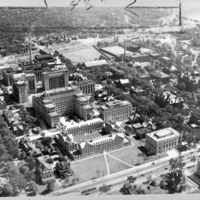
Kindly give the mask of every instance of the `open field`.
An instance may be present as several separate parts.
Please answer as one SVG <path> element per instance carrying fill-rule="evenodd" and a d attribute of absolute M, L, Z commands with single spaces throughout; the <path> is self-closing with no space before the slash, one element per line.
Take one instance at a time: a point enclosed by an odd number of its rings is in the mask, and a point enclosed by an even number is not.
<path fill-rule="evenodd" d="M 103 155 L 99 155 L 99 156 L 94 157 L 83 160 L 82 161 L 78 161 L 74 163 L 72 161 L 71 166 L 77 178 L 78 176 L 80 184 L 82 182 L 84 182 L 90 180 L 93 178 L 97 178 L 97 170 L 99 170 L 99 177 L 102 177 L 108 174 L 107 170 L 105 160 Z"/>
<path fill-rule="evenodd" d="M 138 153 L 142 153 L 141 152 L 138 148 L 134 146 L 129 146 L 131 147 L 128 147 L 124 149 L 120 149 L 116 151 L 110 153 L 109 151 L 108 154 L 110 154 L 110 155 L 115 157 L 131 165 L 135 165 L 137 162 L 137 160 L 140 161 L 142 160 L 137 158 Z"/>
<path fill-rule="evenodd" d="M 119 161 L 113 158 L 108 155 L 106 155 L 108 164 L 109 166 L 110 172 L 111 174 L 114 173 L 124 170 L 131 168 L 129 167 L 131 166 L 126 165 L 126 164 Z"/>
<path fill-rule="evenodd" d="M 74 64 L 86 62 L 90 61 L 94 61 L 95 58 L 99 59 L 99 58 L 101 54 L 96 50 L 92 47 L 91 48 L 83 49 L 84 50 L 79 50 L 67 53 L 62 54 L 67 58 L 69 58 Z"/>

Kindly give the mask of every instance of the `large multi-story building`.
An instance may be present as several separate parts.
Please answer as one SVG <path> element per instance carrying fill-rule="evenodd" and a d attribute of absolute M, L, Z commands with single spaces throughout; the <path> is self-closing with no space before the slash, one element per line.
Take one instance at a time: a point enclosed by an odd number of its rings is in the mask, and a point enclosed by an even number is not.
<path fill-rule="evenodd" d="M 125 137 L 123 133 L 114 133 L 112 134 L 100 137 L 93 138 L 92 135 L 90 137 L 86 136 L 82 138 L 74 137 L 72 135 L 68 135 L 64 136 L 60 135 L 55 136 L 55 141 L 57 142 L 58 146 L 62 147 L 62 150 L 73 160 L 77 160 L 94 155 L 100 154 L 104 152 L 105 151 L 110 151 L 122 148 L 131 144 L 130 140 L 129 139 Z"/>
<path fill-rule="evenodd" d="M 114 102 L 109 102 L 104 105 L 100 107 L 100 113 L 102 118 L 106 123 L 108 120 L 117 121 L 123 121 L 128 120 L 128 119 L 131 114 L 132 106 L 130 102 L 126 101 L 112 101 Z"/>
<path fill-rule="evenodd" d="M 39 97 L 33 97 L 33 107 L 35 108 L 36 112 L 39 112 L 43 118 L 51 127 L 55 126 L 58 116 L 65 115 L 63 114 L 71 115 L 76 114 L 84 120 L 86 120 L 90 118 L 90 114 L 93 110 L 93 109 L 89 104 L 89 98 L 82 93 L 78 88 L 77 86 L 72 86 L 70 87 L 69 87 L 57 89 L 46 91 Z M 50 120 L 55 114 L 55 120 Z M 50 116 L 49 113 L 53 113 L 53 116 Z M 49 117 L 47 121 L 47 116 Z"/>
<path fill-rule="evenodd" d="M 47 71 L 42 73 L 42 79 L 43 87 L 45 91 L 54 89 L 59 88 L 67 87 L 68 85 L 68 68 L 64 65 L 59 65 L 52 68 Z"/>
<path fill-rule="evenodd" d="M 58 126 L 60 121 L 60 114 L 56 111 L 56 107 L 53 103 L 51 99 L 47 96 L 44 95 L 46 94 L 44 94 L 39 97 L 33 97 L 33 106 L 37 113 L 41 115 L 41 116 L 45 121 L 51 128 L 54 127 Z"/>
<path fill-rule="evenodd" d="M 42 80 L 42 73 L 50 69 L 50 67 L 46 64 L 35 64 L 28 62 L 23 62 L 19 64 L 19 67 L 15 68 L 3 69 L 2 71 L 3 81 L 5 85 L 10 86 L 11 84 L 11 78 L 13 74 L 22 73 L 22 72 L 26 74 L 35 74 L 37 82 Z"/>
<path fill-rule="evenodd" d="M 32 94 L 37 92 L 36 83 L 36 78 L 34 74 L 29 74 L 22 73 L 18 74 L 13 74 L 11 78 L 11 83 L 13 91 L 13 96 L 17 99 L 19 103 L 23 103 L 27 101 L 28 99 L 28 94 Z"/>
<path fill-rule="evenodd" d="M 95 91 L 95 83 L 91 80 L 82 80 L 84 81 L 79 81 L 74 84 L 77 85 L 80 90 L 85 94 L 89 95 L 94 93 Z"/>
<path fill-rule="evenodd" d="M 85 121 L 82 121 L 78 123 L 72 122 L 74 123 L 70 124 L 63 122 L 66 119 L 62 120 L 61 118 L 61 125 L 65 127 L 65 132 L 66 130 L 67 134 L 70 134 L 74 136 L 88 134 L 101 131 L 103 127 L 103 120 L 99 118 L 96 118 Z"/>
<path fill-rule="evenodd" d="M 171 150 L 177 148 L 179 141 L 179 136 L 180 136 L 179 132 L 175 130 L 172 128 L 165 128 L 163 129 L 149 133 L 146 136 L 146 142 L 145 146 L 147 149 L 147 150 L 152 152 L 152 154 L 154 154 L 166 152 L 169 150 Z"/>

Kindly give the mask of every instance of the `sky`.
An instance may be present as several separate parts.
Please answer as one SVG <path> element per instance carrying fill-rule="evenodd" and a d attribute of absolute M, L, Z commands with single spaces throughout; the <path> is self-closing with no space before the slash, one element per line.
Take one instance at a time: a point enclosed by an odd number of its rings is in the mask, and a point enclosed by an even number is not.
<path fill-rule="evenodd" d="M 0 6 L 27 6 L 29 7 L 38 6 L 40 7 L 45 6 L 44 0 L 1 0 L 0 2 Z M 179 4 L 179 0 L 137 0 L 135 4 L 133 5 L 138 6 L 176 6 Z M 103 0 L 107 2 L 103 3 L 102 4 L 101 0 L 90 0 L 92 4 L 93 5 L 97 7 L 103 7 L 101 6 L 110 7 L 117 6 L 121 7 L 122 6 L 124 7 L 134 1 L 132 0 Z M 62 7 L 68 7 L 70 3 L 73 0 L 46 0 L 49 7 L 53 7 L 57 6 Z M 183 10 L 193 8 L 200 7 L 200 0 L 181 0 L 182 4 L 182 8 L 185 9 Z M 76 1 L 78 0 L 74 0 Z M 83 1 L 85 0 L 81 0 Z"/>

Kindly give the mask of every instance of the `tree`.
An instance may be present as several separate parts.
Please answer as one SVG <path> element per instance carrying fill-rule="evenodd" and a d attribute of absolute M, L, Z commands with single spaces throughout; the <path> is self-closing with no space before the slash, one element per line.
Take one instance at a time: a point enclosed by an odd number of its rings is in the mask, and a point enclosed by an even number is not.
<path fill-rule="evenodd" d="M 93 103 L 95 100 L 94 96 L 92 95 L 89 100 L 90 103 Z"/>
<path fill-rule="evenodd" d="M 103 184 L 99 189 L 100 193 L 103 194 L 101 193 L 106 193 L 106 194 L 111 190 L 110 186 Z"/>
<path fill-rule="evenodd" d="M 36 183 L 33 181 L 31 181 L 30 184 L 30 188 L 33 195 L 34 196 L 36 196 L 38 192 L 38 189 Z"/>
<path fill-rule="evenodd" d="M 40 140 L 36 140 L 35 145 L 35 147 L 41 149 L 41 151 L 44 147 L 41 142 Z"/>
<path fill-rule="evenodd" d="M 32 170 L 34 169 L 36 165 L 36 161 L 34 157 L 32 156 L 28 156 L 26 160 L 27 164 L 27 165 L 31 171 Z"/>
<path fill-rule="evenodd" d="M 52 142 L 52 138 L 50 137 L 46 137 L 42 139 L 41 143 L 45 146 L 49 146 Z"/>
<path fill-rule="evenodd" d="M 3 128 L 7 129 L 8 127 L 8 125 L 6 121 L 0 121 L 0 129 L 4 129 Z"/>
<path fill-rule="evenodd" d="M 119 192 L 123 194 L 124 195 L 129 195 L 134 194 L 134 190 L 133 185 L 129 183 L 125 183 L 122 187 Z"/>
<path fill-rule="evenodd" d="M 48 192 L 52 192 L 54 188 L 54 185 L 55 181 L 50 181 L 47 185 L 47 190 Z"/>
<path fill-rule="evenodd" d="M 12 196 L 13 194 L 13 188 L 11 184 L 10 183 L 7 183 L 3 186 L 2 193 L 0 194 L 1 198 L 3 196 Z"/>
<path fill-rule="evenodd" d="M 129 183 L 134 183 L 136 181 L 136 177 L 132 176 L 128 176 L 127 179 L 128 182 L 129 180 Z"/>

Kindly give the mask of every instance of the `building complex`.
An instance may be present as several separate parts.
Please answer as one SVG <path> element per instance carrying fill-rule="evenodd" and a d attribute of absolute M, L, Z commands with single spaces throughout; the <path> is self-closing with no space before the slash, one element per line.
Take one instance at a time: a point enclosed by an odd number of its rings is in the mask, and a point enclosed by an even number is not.
<path fill-rule="evenodd" d="M 33 107 L 35 108 L 36 112 L 40 113 L 42 117 L 47 123 L 50 127 L 53 127 L 58 125 L 60 120 L 59 121 L 60 116 L 65 115 L 63 114 L 71 115 L 76 114 L 85 121 L 90 118 L 90 114 L 93 110 L 93 109 L 89 104 L 89 98 L 82 93 L 76 86 L 73 86 L 69 87 L 57 89 L 46 91 L 40 96 L 38 97 L 33 97 Z"/>

